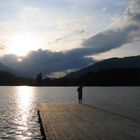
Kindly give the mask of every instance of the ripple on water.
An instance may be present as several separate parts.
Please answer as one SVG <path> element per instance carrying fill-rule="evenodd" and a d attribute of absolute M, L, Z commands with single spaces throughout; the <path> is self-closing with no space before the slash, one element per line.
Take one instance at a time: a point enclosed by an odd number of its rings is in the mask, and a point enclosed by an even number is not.
<path fill-rule="evenodd" d="M 37 140 L 42 139 L 42 137 L 40 131 L 40 125 L 38 122 L 38 116 L 35 105 L 40 102 L 55 103 L 76 103 L 77 101 L 77 90 L 76 92 L 77 87 L 38 87 L 18 86 L 8 87 L 4 86 L 6 87 L 0 87 L 0 140 L 2 139 L 15 140 L 29 140 L 27 139 Z M 113 103 L 118 104 L 137 107 L 138 108 L 140 108 L 140 87 L 84 87 L 83 92 L 84 98 L 84 102 L 92 103 L 99 102 L 109 102 Z"/>
<path fill-rule="evenodd" d="M 38 118 L 37 111 L 34 109 L 32 109 L 28 115 L 28 119 L 24 122 L 23 120 L 22 122 L 22 114 L 18 113 L 20 112 L 14 113 L 13 113 L 15 109 L 14 106 L 10 106 L 10 108 L 9 110 L 5 110 L 5 105 L 3 108 L 1 105 L 0 118 L 0 139 L 7 139 L 11 140 L 15 139 L 22 140 L 32 139 L 37 140 L 41 140 L 42 138 L 42 136 L 40 132 L 40 124 L 38 122 Z"/>

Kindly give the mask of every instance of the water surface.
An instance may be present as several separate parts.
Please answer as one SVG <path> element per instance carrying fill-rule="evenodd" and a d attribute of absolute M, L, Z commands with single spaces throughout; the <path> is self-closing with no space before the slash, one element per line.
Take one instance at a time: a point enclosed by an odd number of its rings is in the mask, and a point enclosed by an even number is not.
<path fill-rule="evenodd" d="M 42 137 L 40 131 L 40 124 L 38 123 L 38 119 L 36 107 L 37 103 L 45 102 L 46 103 L 77 103 L 77 93 L 76 91 L 77 87 L 38 87 L 18 86 L 1 86 L 0 89 L 0 139 L 4 139 L 15 140 L 13 139 L 21 140 L 34 139 L 32 140 L 41 139 Z M 85 103 L 108 102 L 121 105 L 130 106 L 140 109 L 140 87 L 84 87 L 84 103 Z"/>

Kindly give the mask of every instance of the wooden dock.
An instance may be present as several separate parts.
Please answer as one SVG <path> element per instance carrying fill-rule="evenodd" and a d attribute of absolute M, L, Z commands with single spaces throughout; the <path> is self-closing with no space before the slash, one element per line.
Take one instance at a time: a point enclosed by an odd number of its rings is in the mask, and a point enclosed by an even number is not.
<path fill-rule="evenodd" d="M 112 104 L 104 103 L 100 103 L 92 105 L 84 104 L 47 104 L 43 103 L 38 105 L 38 108 L 41 121 L 44 132 L 47 140 L 140 140 L 140 110 L 135 108 L 129 108 Z"/>

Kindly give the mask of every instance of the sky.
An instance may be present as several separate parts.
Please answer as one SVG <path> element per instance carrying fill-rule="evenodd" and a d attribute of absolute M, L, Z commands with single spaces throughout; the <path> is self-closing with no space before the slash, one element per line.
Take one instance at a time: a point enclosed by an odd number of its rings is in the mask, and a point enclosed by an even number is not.
<path fill-rule="evenodd" d="M 32 72 L 27 68 L 30 64 L 33 68 L 42 67 L 35 72 L 42 71 L 54 75 L 60 73 L 72 71 L 94 63 L 101 60 L 113 57 L 120 57 L 140 55 L 140 0 L 116 0 L 118 1 L 110 0 L 5 0 L 0 2 L 0 61 L 6 65 L 18 69 L 23 69 Z"/>

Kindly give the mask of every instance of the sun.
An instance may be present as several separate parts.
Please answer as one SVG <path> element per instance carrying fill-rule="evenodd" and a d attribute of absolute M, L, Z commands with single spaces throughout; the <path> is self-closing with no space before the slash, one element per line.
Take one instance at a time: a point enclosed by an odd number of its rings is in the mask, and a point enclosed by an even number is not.
<path fill-rule="evenodd" d="M 20 33 L 12 35 L 8 44 L 8 51 L 9 53 L 16 54 L 18 56 L 23 56 L 27 55 L 28 52 L 32 50 L 36 50 L 40 48 L 41 48 L 41 44 L 38 38 L 31 34 L 26 32 L 22 32 L 24 33 Z"/>

